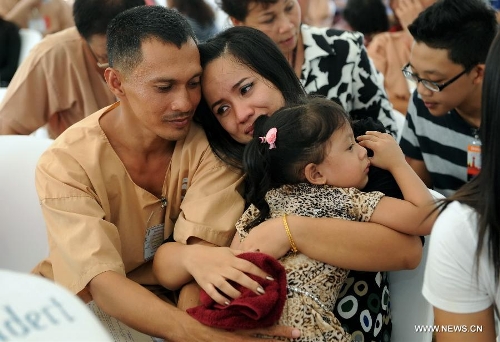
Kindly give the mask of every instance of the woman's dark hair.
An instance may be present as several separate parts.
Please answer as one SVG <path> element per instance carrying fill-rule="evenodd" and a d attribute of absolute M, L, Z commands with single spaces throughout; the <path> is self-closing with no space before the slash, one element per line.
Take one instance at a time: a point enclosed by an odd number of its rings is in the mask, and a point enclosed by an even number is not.
<path fill-rule="evenodd" d="M 260 116 L 255 122 L 254 138 L 247 145 L 244 151 L 243 164 L 247 182 L 247 202 L 255 205 L 260 211 L 259 217 L 253 222 L 253 226 L 265 220 L 269 213 L 269 207 L 265 199 L 265 195 L 269 190 L 287 184 L 296 184 L 306 181 L 304 170 L 307 164 L 312 163 L 318 164 L 323 161 L 329 147 L 328 141 L 334 132 L 345 125 L 350 125 L 350 118 L 341 106 L 335 102 L 322 97 L 311 97 L 302 104 L 287 106 L 277 111 L 271 116 Z M 263 143 L 259 137 L 265 137 L 268 131 L 273 128 L 277 129 L 275 147 L 271 149 L 269 143 Z"/>
<path fill-rule="evenodd" d="M 257 29 L 243 26 L 229 28 L 206 42 L 199 45 L 201 64 L 204 68 L 213 61 L 224 56 L 229 56 L 255 72 L 274 85 L 282 94 L 285 100 L 285 104 L 293 104 L 300 103 L 305 96 L 305 92 L 300 82 L 283 54 L 269 37 Z M 202 97 L 195 114 L 195 120 L 202 125 L 206 133 L 210 145 L 217 156 L 231 166 L 241 169 L 244 145 L 235 141 L 224 129 L 217 120 Z"/>
<path fill-rule="evenodd" d="M 471 207 L 478 213 L 478 242 L 476 250 L 476 263 L 479 264 L 479 257 L 483 249 L 488 247 L 488 255 L 493 264 L 495 271 L 495 279 L 499 279 L 500 261 L 500 159 L 500 137 L 498 133 L 500 126 L 500 99 L 498 95 L 500 91 L 500 35 L 497 35 L 493 42 L 486 60 L 482 90 L 482 113 L 480 131 L 480 137 L 482 142 L 481 153 L 481 169 L 478 175 L 459 189 L 455 194 L 442 201 L 442 209 L 455 200 Z"/>
<path fill-rule="evenodd" d="M 407 28 L 417 43 L 423 43 L 431 48 L 448 50 L 449 59 L 456 64 L 460 64 L 467 70 L 471 70 L 475 65 L 484 63 L 490 46 L 497 32 L 497 25 L 495 10 L 481 0 L 440 0 L 423 11 Z"/>
<path fill-rule="evenodd" d="M 194 20 L 202 26 L 208 26 L 212 24 L 215 20 L 215 13 L 210 5 L 203 0 L 173 0 L 173 7 L 186 16 Z"/>

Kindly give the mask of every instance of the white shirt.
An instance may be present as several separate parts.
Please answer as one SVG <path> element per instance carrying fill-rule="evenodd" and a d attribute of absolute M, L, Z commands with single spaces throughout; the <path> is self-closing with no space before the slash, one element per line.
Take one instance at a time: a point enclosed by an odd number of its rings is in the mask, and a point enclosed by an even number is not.
<path fill-rule="evenodd" d="M 499 288 L 495 286 L 495 273 L 488 257 L 487 235 L 479 260 L 479 266 L 476 262 L 475 254 L 478 240 L 477 231 L 477 214 L 471 207 L 457 202 L 452 202 L 439 216 L 434 225 L 431 235 L 428 257 L 424 276 L 423 295 L 432 305 L 442 310 L 455 313 L 472 313 L 482 311 L 494 304 L 500 303 L 500 293 Z"/>

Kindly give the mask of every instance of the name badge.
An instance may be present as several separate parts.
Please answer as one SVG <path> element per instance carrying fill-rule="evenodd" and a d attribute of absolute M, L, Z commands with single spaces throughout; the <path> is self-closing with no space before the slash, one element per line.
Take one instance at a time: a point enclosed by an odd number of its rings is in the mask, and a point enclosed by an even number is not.
<path fill-rule="evenodd" d="M 145 261 L 151 260 L 159 247 L 163 243 L 164 237 L 164 223 L 148 228 L 146 232 L 144 244 L 144 257 Z"/>

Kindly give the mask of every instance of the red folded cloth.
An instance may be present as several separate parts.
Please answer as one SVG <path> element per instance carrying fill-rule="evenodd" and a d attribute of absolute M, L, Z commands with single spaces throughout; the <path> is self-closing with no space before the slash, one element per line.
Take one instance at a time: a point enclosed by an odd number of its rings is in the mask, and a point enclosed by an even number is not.
<path fill-rule="evenodd" d="M 259 328 L 271 326 L 279 320 L 286 300 L 287 290 L 286 272 L 284 268 L 275 258 L 263 253 L 252 252 L 240 254 L 238 257 L 250 261 L 274 278 L 272 281 L 251 275 L 249 276 L 260 284 L 266 293 L 259 295 L 250 290 L 236 283 L 231 285 L 241 292 L 240 297 L 232 300 L 228 306 L 218 304 L 202 290 L 200 294 L 201 305 L 187 310 L 190 315 L 202 323 L 208 326 L 230 330 Z"/>

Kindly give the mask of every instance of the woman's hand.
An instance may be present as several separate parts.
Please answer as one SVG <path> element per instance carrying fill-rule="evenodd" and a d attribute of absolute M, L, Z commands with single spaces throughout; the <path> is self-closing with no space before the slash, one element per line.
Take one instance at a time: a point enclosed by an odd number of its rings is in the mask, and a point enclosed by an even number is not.
<path fill-rule="evenodd" d="M 259 283 L 250 278 L 247 274 L 251 274 L 262 278 L 273 279 L 267 274 L 249 261 L 236 257 L 242 252 L 225 247 L 215 247 L 199 245 L 188 245 L 189 252 L 186 252 L 183 261 L 185 267 L 199 285 L 213 300 L 222 305 L 229 305 L 230 298 L 236 298 L 241 295 L 240 291 L 234 288 L 229 281 L 232 281 L 252 290 L 259 295 L 265 293 Z"/>
<path fill-rule="evenodd" d="M 247 237 L 240 243 L 239 248 L 244 251 L 258 251 L 272 256 L 277 259 L 278 259 L 285 255 L 290 249 L 290 244 L 284 228 L 282 218 L 274 218 L 263 222 L 252 229 Z"/>
<path fill-rule="evenodd" d="M 366 148 L 373 150 L 374 154 L 370 159 L 370 160 L 373 165 L 392 172 L 395 167 L 407 164 L 404 154 L 396 141 L 390 134 L 373 131 L 367 131 L 365 134 L 357 137 L 360 145 Z"/>
<path fill-rule="evenodd" d="M 394 10 L 397 17 L 402 27 L 406 30 L 408 27 L 417 17 L 424 9 L 424 7 L 420 0 L 399 0 L 397 7 Z"/>

